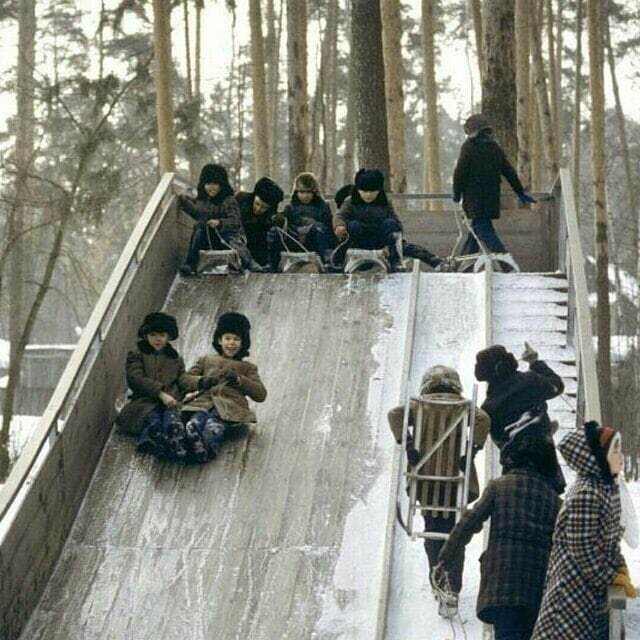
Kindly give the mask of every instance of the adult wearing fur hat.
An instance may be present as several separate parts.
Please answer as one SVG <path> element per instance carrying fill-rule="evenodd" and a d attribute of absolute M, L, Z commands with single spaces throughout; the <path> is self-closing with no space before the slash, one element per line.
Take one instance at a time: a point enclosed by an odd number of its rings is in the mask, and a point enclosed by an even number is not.
<path fill-rule="evenodd" d="M 355 174 L 355 188 L 350 197 L 346 198 L 339 210 L 334 216 L 333 221 L 334 232 L 339 241 L 349 240 L 348 247 L 359 249 L 380 249 L 387 247 L 392 268 L 399 266 L 399 258 L 396 248 L 396 234 L 402 233 L 402 225 L 384 191 L 384 174 L 379 170 L 362 168 Z"/>
<path fill-rule="evenodd" d="M 476 358 L 475 375 L 477 379 L 488 383 L 486 398 L 482 406 L 491 418 L 491 436 L 494 442 L 502 451 L 509 438 L 508 432 L 510 428 L 517 430 L 527 426 L 530 434 L 537 433 L 541 439 L 551 441 L 553 428 L 547 412 L 546 401 L 560 395 L 564 390 L 564 382 L 544 361 L 539 360 L 537 352 L 526 343 L 521 359 L 529 364 L 529 372 L 519 372 L 517 359 L 501 345 L 494 345 L 477 353 Z M 548 462 L 556 469 L 554 484 L 557 491 L 561 493 L 566 485 L 553 449 L 553 459 Z M 501 455 L 501 460 L 504 465 L 504 459 Z"/>
<path fill-rule="evenodd" d="M 216 456 L 226 435 L 244 425 L 256 421 L 255 413 L 250 409 L 247 398 L 260 403 L 266 399 L 267 391 L 261 380 L 256 365 L 243 359 L 248 356 L 251 345 L 250 332 L 251 327 L 248 318 L 243 314 L 232 312 L 220 315 L 213 334 L 212 346 L 215 352 L 202 355 L 186 374 L 186 382 L 190 390 L 198 391 L 198 395 L 183 406 L 186 423 L 185 427 L 188 435 L 199 440 L 203 446 L 203 462 Z"/>
<path fill-rule="evenodd" d="M 285 208 L 282 214 L 276 214 L 274 218 L 275 226 L 268 232 L 268 242 L 271 268 L 274 272 L 279 269 L 281 250 L 300 251 L 300 244 L 306 249 L 317 253 L 325 263 L 330 264 L 332 251 L 331 210 L 324 198 L 315 175 L 309 172 L 304 172 L 296 176 L 292 188 L 290 203 Z"/>
<path fill-rule="evenodd" d="M 284 199 L 284 194 L 281 188 L 274 181 L 267 177 L 262 177 L 256 183 L 252 192 L 238 192 L 236 196 L 247 239 L 247 246 L 254 260 L 263 267 L 268 267 L 269 256 L 268 249 L 267 234 L 274 224 L 273 218 L 277 213 L 279 203 Z"/>
<path fill-rule="evenodd" d="M 403 254 L 405 257 L 417 259 L 434 268 L 436 268 L 442 263 L 442 259 L 428 250 L 426 247 L 412 243 L 410 243 L 403 239 L 402 244 Z M 352 195 L 355 188 L 355 184 L 346 184 L 337 190 L 334 197 L 336 207 L 340 209 L 345 200 Z"/>
<path fill-rule="evenodd" d="M 441 419 L 447 421 L 456 418 L 460 413 L 460 402 L 463 398 L 463 389 L 458 372 L 454 369 L 443 365 L 436 365 L 426 370 L 422 379 L 420 391 L 421 398 L 441 403 L 439 407 Z M 417 402 L 412 400 L 409 407 L 409 421 L 410 432 L 407 441 L 407 457 L 409 470 L 427 453 L 432 437 L 423 432 L 419 450 L 417 451 L 413 436 L 416 424 Z M 433 511 L 423 511 L 426 532 L 449 533 L 456 524 L 452 512 Z M 489 431 L 490 419 L 482 409 L 476 407 L 474 437 L 474 447 L 471 453 L 472 457 L 484 446 Z M 450 584 L 455 601 L 462 586 L 464 559 L 464 547 L 455 556 L 451 564 Z M 397 442 L 401 444 L 405 408 L 401 405 L 391 410 L 388 415 L 389 426 Z M 444 541 L 426 539 L 424 544 L 430 569 L 436 566 Z M 422 506 L 434 504 L 434 483 L 429 481 L 421 481 L 417 490 L 417 497 Z M 447 441 L 443 446 L 444 456 L 449 454 L 452 446 L 460 469 L 466 468 L 466 456 L 459 457 L 460 445 L 460 436 L 453 442 Z M 479 495 L 479 486 L 477 472 L 472 461 L 469 489 L 469 502 L 473 502 Z M 445 496 L 441 494 L 440 506 L 447 508 L 456 506 L 456 493 L 453 491 Z M 434 462 L 429 462 L 420 470 L 420 474 L 433 475 L 436 469 Z M 456 607 L 456 602 L 448 602 L 448 608 Z"/>
<path fill-rule="evenodd" d="M 526 192 L 516 173 L 499 144 L 495 141 L 490 120 L 485 114 L 474 114 L 464 123 L 464 130 L 468 139 L 463 143 L 453 176 L 453 199 L 457 204 L 462 198 L 465 214 L 470 219 L 473 231 L 490 252 L 505 254 L 506 250 L 493 227 L 492 220 L 500 218 L 500 190 L 501 176 L 505 177 L 523 204 L 536 202 L 532 196 Z M 474 236 L 470 233 L 462 250 L 463 254 L 477 253 L 479 248 Z"/>
<path fill-rule="evenodd" d="M 577 473 L 577 479 L 560 512 L 555 530 L 543 601 L 533 635 L 533 640 L 608 640 L 607 588 L 612 583 L 623 587 L 628 598 L 637 596 L 619 546 L 622 535 L 620 494 L 616 478 L 622 470 L 623 462 L 620 435 L 611 428 L 601 427 L 595 422 L 589 422 L 565 436 L 558 448 L 567 463 Z"/>
<path fill-rule="evenodd" d="M 178 199 L 180 208 L 195 221 L 187 257 L 179 272 L 186 276 L 196 274 L 200 251 L 209 249 L 220 250 L 232 248 L 238 252 L 243 268 L 255 270 L 259 266 L 251 259 L 242 225 L 239 207 L 228 179 L 227 171 L 222 165 L 208 164 L 202 168 L 197 189 L 197 197 L 196 201 L 182 194 Z"/>

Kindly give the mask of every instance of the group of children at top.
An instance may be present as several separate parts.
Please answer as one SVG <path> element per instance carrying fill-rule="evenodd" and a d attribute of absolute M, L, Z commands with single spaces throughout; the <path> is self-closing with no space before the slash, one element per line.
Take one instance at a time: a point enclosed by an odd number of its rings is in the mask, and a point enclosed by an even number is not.
<path fill-rule="evenodd" d="M 461 473 L 466 467 L 466 455 L 474 457 L 489 435 L 500 451 L 501 477 L 491 480 L 480 497 L 474 463 L 470 477 L 469 502 L 479 501 L 463 514 L 457 525 L 450 509 L 456 506 L 456 491 L 445 495 L 444 503 L 434 503 L 434 482 L 427 479 L 418 482 L 417 496 L 424 518 L 425 532 L 447 534 L 447 540 L 425 538 L 431 586 L 439 602 L 439 612 L 446 617 L 455 617 L 462 581 L 465 547 L 487 519 L 492 518 L 488 542 L 480 560 L 481 579 L 477 603 L 477 615 L 483 622 L 493 625 L 496 640 L 608 640 L 607 586 L 612 584 L 621 586 L 629 598 L 637 595 L 619 547 L 622 535 L 620 498 L 617 478 L 623 467 L 620 433 L 591 421 L 565 435 L 557 448 L 577 477 L 563 503 L 560 498 L 566 486 L 556 455 L 553 434 L 559 425 L 549 419 L 546 402 L 564 391 L 563 381 L 526 342 L 521 359 L 530 366 L 527 372 L 519 372 L 517 359 L 501 345 L 495 345 L 476 354 L 475 377 L 488 385 L 483 407 L 475 409 L 474 447 L 458 460 Z M 451 402 L 451 412 L 462 397 L 462 387 L 457 371 L 438 365 L 424 373 L 420 394 L 426 400 Z M 423 432 L 419 451 L 413 440 L 417 410 L 413 401 L 409 407 L 409 432 L 406 441 L 408 468 L 415 467 L 424 458 L 435 437 Z M 405 407 L 399 406 L 389 412 L 389 424 L 397 442 L 401 444 Z M 429 460 L 418 470 L 420 475 L 434 475 L 433 461 Z M 460 433 L 454 449 L 460 451 Z"/>
<path fill-rule="evenodd" d="M 384 174 L 376 169 L 359 169 L 353 183 L 337 190 L 334 198 L 337 209 L 333 215 L 314 174 L 307 172 L 299 174 L 294 180 L 289 204 L 280 210 L 284 192 L 271 178 L 262 177 L 256 183 L 252 192 L 233 192 L 225 167 L 209 163 L 202 168 L 195 201 L 187 196 L 179 196 L 180 208 L 196 221 L 186 259 L 179 272 L 187 276 L 196 274 L 200 250 L 236 249 L 244 269 L 255 271 L 278 271 L 282 250 L 317 252 L 327 269 L 339 268 L 347 249 L 387 249 L 391 271 L 401 266 L 398 242 L 403 226 L 384 190 Z M 493 136 L 489 120 L 481 113 L 470 117 L 465 124 L 467 139 L 462 146 L 453 179 L 453 200 L 461 201 L 472 228 L 463 249 L 463 255 L 479 252 L 477 238 L 492 253 L 505 253 L 506 249 L 496 234 L 492 220 L 500 217 L 500 184 L 502 175 L 508 180 L 522 203 L 536 202 L 525 190 L 512 166 Z M 401 240 L 402 255 L 422 261 L 437 269 L 443 260 L 423 247 Z"/>

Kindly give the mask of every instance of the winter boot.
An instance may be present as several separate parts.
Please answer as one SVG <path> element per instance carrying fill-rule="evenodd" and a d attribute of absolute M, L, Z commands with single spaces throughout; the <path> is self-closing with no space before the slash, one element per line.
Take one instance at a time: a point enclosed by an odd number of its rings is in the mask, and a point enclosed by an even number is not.
<path fill-rule="evenodd" d="M 445 619 L 453 619 L 458 613 L 458 595 L 451 593 L 442 593 L 438 598 L 438 614 Z"/>
<path fill-rule="evenodd" d="M 179 273 L 183 276 L 188 277 L 196 275 L 197 272 L 195 268 L 191 265 L 187 263 L 182 264 L 178 269 Z"/>

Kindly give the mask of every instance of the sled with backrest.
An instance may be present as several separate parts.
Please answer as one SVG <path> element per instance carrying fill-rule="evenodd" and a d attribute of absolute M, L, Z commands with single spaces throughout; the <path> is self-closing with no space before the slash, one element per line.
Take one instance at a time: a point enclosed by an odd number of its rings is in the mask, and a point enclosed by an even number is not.
<path fill-rule="evenodd" d="M 485 271 L 488 265 L 492 265 L 494 271 L 503 272 L 520 272 L 519 266 L 510 253 L 491 253 L 476 234 L 464 213 L 458 204 L 454 210 L 454 216 L 458 232 L 457 238 L 451 253 L 443 262 L 438 271 L 474 273 Z M 465 243 L 467 234 L 472 234 L 480 250 L 479 252 L 472 254 L 461 254 Z"/>
<path fill-rule="evenodd" d="M 344 265 L 344 273 L 349 274 L 358 272 L 377 273 L 388 273 L 391 269 L 389 249 L 385 247 L 381 249 L 359 249 L 351 248 L 346 251 Z M 394 234 L 396 251 L 399 258 L 400 270 L 406 270 L 404 262 L 402 243 L 402 235 L 399 231 Z"/>
<path fill-rule="evenodd" d="M 445 400 L 421 397 L 412 399 L 416 406 L 413 432 L 414 448 L 424 453 L 416 465 L 410 467 L 404 474 L 407 479 L 408 509 L 405 518 L 398 509 L 400 521 L 408 535 L 414 540 L 418 538 L 435 539 L 448 539 L 448 534 L 417 530 L 414 523 L 417 515 L 429 512 L 438 515 L 453 514 L 457 524 L 467 507 L 472 460 L 472 456 L 466 454 L 473 451 L 477 387 L 474 386 L 473 399 Z M 403 445 L 405 449 L 408 436 L 408 405 L 405 410 L 405 424 L 403 430 Z M 426 490 L 418 494 L 419 484 L 426 482 Z M 466 456 L 465 468 L 460 470 L 460 458 Z"/>
<path fill-rule="evenodd" d="M 200 250 L 197 270 L 200 275 L 217 275 L 235 273 L 242 273 L 243 269 L 238 251 L 231 246 L 221 235 L 215 227 L 207 233 L 210 248 L 205 250 Z M 214 249 L 211 242 L 210 234 L 213 230 L 219 241 L 227 249 Z"/>
<path fill-rule="evenodd" d="M 325 272 L 325 268 L 320 257 L 316 252 L 308 250 L 301 242 L 288 231 L 286 223 L 284 227 L 276 227 L 277 232 L 283 249 L 280 255 L 280 259 L 279 268 L 282 273 L 321 273 Z M 290 246 L 292 243 L 298 250 L 292 250 Z"/>

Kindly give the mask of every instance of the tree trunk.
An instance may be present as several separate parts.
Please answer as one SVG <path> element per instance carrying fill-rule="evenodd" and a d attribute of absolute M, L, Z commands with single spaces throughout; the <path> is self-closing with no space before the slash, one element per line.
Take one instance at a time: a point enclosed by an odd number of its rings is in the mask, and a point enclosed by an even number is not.
<path fill-rule="evenodd" d="M 581 120 L 582 84 L 582 76 L 581 72 L 583 59 L 582 50 L 583 18 L 583 0 L 576 0 L 576 36 L 575 71 L 574 115 L 573 126 L 573 176 L 574 196 L 578 217 L 580 220 L 580 180 L 581 142 L 580 138 Z"/>
<path fill-rule="evenodd" d="M 253 126 L 255 179 L 270 174 L 269 161 L 270 157 L 269 148 L 269 126 L 266 95 L 265 62 L 260 0 L 249 0 L 249 9 L 251 41 L 251 57 L 253 104 Z"/>
<path fill-rule="evenodd" d="M 307 4 L 306 0 L 287 0 L 288 80 L 289 145 L 289 175 L 291 184 L 297 174 L 307 169 L 307 163 L 309 155 L 308 143 L 309 129 L 309 114 L 307 80 Z"/>
<path fill-rule="evenodd" d="M 423 187 L 426 192 L 437 193 L 442 191 L 440 152 L 440 140 L 438 114 L 438 89 L 436 79 L 435 12 L 437 5 L 437 0 L 422 0 L 422 15 L 423 73 L 424 110 L 423 117 L 424 126 L 423 141 L 424 146 L 423 167 Z"/>
<path fill-rule="evenodd" d="M 469 0 L 473 21 L 476 46 L 476 53 L 478 60 L 479 70 L 481 81 L 483 76 L 485 65 L 483 27 L 482 13 L 481 0 Z"/>
<path fill-rule="evenodd" d="M 326 84 L 325 88 L 326 92 L 325 102 L 326 106 L 326 127 L 324 144 L 326 169 L 325 191 L 335 189 L 337 177 L 337 106 L 338 90 L 337 85 L 338 63 L 338 15 L 339 11 L 338 0 L 329 0 L 327 26 L 329 45 Z"/>
<path fill-rule="evenodd" d="M 514 0 L 486 0 L 483 8 L 484 60 L 485 67 L 482 77 L 482 112 L 490 115 L 496 137 L 511 162 L 517 162 L 516 92 L 515 51 L 515 27 Z"/>
<path fill-rule="evenodd" d="M 384 67 L 382 48 L 382 29 L 379 3 L 366 0 L 352 0 L 352 56 L 355 67 L 354 73 L 355 89 L 358 155 L 360 167 L 375 168 L 384 172 L 388 187 L 389 165 L 389 156 L 387 128 Z"/>
<path fill-rule="evenodd" d="M 545 0 L 547 36 L 547 52 L 549 75 L 550 104 L 554 136 L 558 153 L 558 160 L 560 155 L 559 151 L 561 142 L 559 135 L 559 124 L 558 101 L 559 84 L 557 76 L 556 55 L 554 32 L 554 15 L 553 11 L 552 0 Z"/>
<path fill-rule="evenodd" d="M 542 191 L 544 187 L 544 153 L 543 146 L 541 142 L 541 129 L 540 122 L 541 120 L 537 103 L 535 92 L 532 90 L 530 101 L 530 112 L 531 116 L 530 120 L 531 142 L 531 186 L 534 191 Z M 530 78 L 530 86 L 534 85 L 534 75 L 532 68 Z"/>
<path fill-rule="evenodd" d="M 528 22 L 529 12 L 527 4 L 530 0 L 515 0 L 516 63 L 517 101 L 517 134 L 518 146 L 517 169 L 518 175 L 525 186 L 531 187 L 531 149 L 530 138 L 531 120 L 530 105 L 531 101 L 530 80 L 530 61 L 529 26 Z"/>
<path fill-rule="evenodd" d="M 542 54 L 541 31 L 535 4 L 530 5 L 529 21 L 530 31 L 530 41 L 532 49 L 532 61 L 534 72 L 534 83 L 540 120 L 542 142 L 547 168 L 548 177 L 553 181 L 558 173 L 558 156 L 546 81 L 544 63 Z"/>
<path fill-rule="evenodd" d="M 194 90 L 195 94 L 199 99 L 201 96 L 201 63 L 202 23 L 203 0 L 196 0 L 196 32 L 195 55 L 195 71 Z"/>
<path fill-rule="evenodd" d="M 563 13 L 563 0 L 557 0 L 556 23 L 556 48 L 555 71 L 557 85 L 557 89 L 555 111 L 557 115 L 557 141 L 559 162 L 561 162 L 563 155 L 564 127 L 563 119 L 562 102 L 563 97 L 562 92 L 563 77 L 562 73 L 563 69 L 563 32 L 564 28 Z"/>
<path fill-rule="evenodd" d="M 154 39 L 156 110 L 158 133 L 159 167 L 160 173 L 171 172 L 175 171 L 175 135 L 173 115 L 172 72 L 173 66 L 171 56 L 171 26 L 170 22 L 171 4 L 170 0 L 153 0 L 154 22 Z"/>
<path fill-rule="evenodd" d="M 189 102 L 193 96 L 192 67 L 191 58 L 190 28 L 189 25 L 189 0 L 183 0 L 183 19 L 184 27 L 185 47 L 186 69 L 186 95 Z"/>
<path fill-rule="evenodd" d="M 348 58 L 348 88 L 346 114 L 344 129 L 345 149 L 344 154 L 343 175 L 343 183 L 348 184 L 353 183 L 355 163 L 356 125 L 356 91 L 355 68 L 353 49 L 353 32 L 349 24 L 350 54 Z"/>
<path fill-rule="evenodd" d="M 591 155 L 595 225 L 597 317 L 598 353 L 598 370 L 603 424 L 610 424 L 611 414 L 610 313 L 608 267 L 608 228 L 606 182 L 605 133 L 605 109 L 603 55 L 603 34 L 602 29 L 604 17 L 600 0 L 587 0 L 588 12 L 589 56 L 591 107 L 591 128 L 592 134 Z"/>
<path fill-rule="evenodd" d="M 400 0 L 380 0 L 380 5 L 382 25 L 382 34 L 386 95 L 386 104 L 390 166 L 390 184 L 392 192 L 405 193 L 407 185 L 405 129 L 403 81 L 404 77 L 402 55 L 402 29 Z"/>
<path fill-rule="evenodd" d="M 274 121 L 274 114 L 277 110 L 278 94 L 277 96 L 279 53 L 276 30 L 276 20 L 274 0 L 267 0 L 266 18 L 267 30 L 267 36 L 265 42 L 265 49 L 267 65 L 266 78 L 267 104 L 267 120 L 269 124 L 268 130 L 269 134 L 269 150 L 270 154 L 269 163 L 272 175 L 274 173 L 277 160 L 276 152 L 277 140 L 277 127 L 273 127 Z"/>
<path fill-rule="evenodd" d="M 23 234 L 28 218 L 26 203 L 28 196 L 28 177 L 29 169 L 33 162 L 34 151 L 35 45 L 36 27 L 35 0 L 20 0 L 18 11 L 19 34 L 18 39 L 17 82 L 16 90 L 18 115 L 15 148 L 16 179 L 15 184 L 15 199 L 10 208 L 7 224 L 8 240 L 13 243 L 10 256 L 9 301 L 9 327 L 10 349 L 9 380 L 5 398 L 10 398 L 11 402 L 3 407 L 3 420 L 0 429 L 0 480 L 7 479 L 10 463 L 9 449 L 10 427 L 13 414 L 13 390 L 19 385 L 20 355 L 19 345 L 24 323 L 24 268 L 29 262 L 27 247 Z"/>

